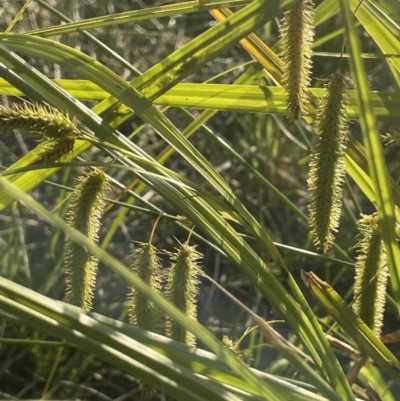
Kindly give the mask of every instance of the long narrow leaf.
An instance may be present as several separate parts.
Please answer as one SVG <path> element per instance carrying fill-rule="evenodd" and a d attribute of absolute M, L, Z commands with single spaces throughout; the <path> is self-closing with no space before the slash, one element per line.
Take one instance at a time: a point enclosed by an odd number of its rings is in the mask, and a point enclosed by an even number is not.
<path fill-rule="evenodd" d="M 371 104 L 368 84 L 363 61 L 361 57 L 361 51 L 359 42 L 354 25 L 354 18 L 350 9 L 349 3 L 345 0 L 340 0 L 342 9 L 351 57 L 350 62 L 353 77 L 356 87 L 357 100 L 359 107 L 360 117 L 360 121 L 363 133 L 364 143 L 366 148 L 369 170 L 372 180 L 379 217 L 382 225 L 382 231 L 386 249 L 390 274 L 390 281 L 397 304 L 398 312 L 400 314 L 400 257 L 396 237 L 396 224 L 395 211 L 390 184 L 381 142 Z"/>
<path fill-rule="evenodd" d="M 303 271 L 302 276 L 303 280 L 311 292 L 334 319 L 356 343 L 361 351 L 368 355 L 380 369 L 387 374 L 398 383 L 400 383 L 400 378 L 399 374 L 400 366 L 400 362 L 373 333 L 361 319 L 356 316 L 354 312 L 336 292 L 329 284 L 321 280 L 312 272 L 308 273 Z"/>
<path fill-rule="evenodd" d="M 153 104 L 174 107 L 180 107 L 221 111 L 278 114 L 287 115 L 286 94 L 283 88 L 274 86 L 206 84 L 180 83 L 155 100 Z M 376 92 L 371 92 L 371 103 L 374 114 L 379 120 L 400 121 L 400 116 L 396 113 L 400 106 L 400 93 Z M 62 79 L 53 81 L 74 97 L 80 100 L 103 100 L 110 95 L 93 82 L 86 80 L 68 80 Z M 349 90 L 346 110 L 350 119 L 359 119 L 359 112 L 355 90 Z M 0 95 L 20 96 L 24 93 L 3 79 L 0 79 Z M 309 89 L 312 97 L 319 100 L 325 96 L 326 89 Z"/>
<path fill-rule="evenodd" d="M 205 2 L 195 1 L 187 1 L 187 2 L 135 10 L 104 16 L 87 19 L 83 21 L 73 22 L 47 28 L 38 29 L 26 33 L 38 36 L 47 37 L 64 34 L 104 27 L 157 18 L 167 17 L 210 10 L 215 8 L 243 6 L 248 4 L 252 0 L 209 0 Z"/>
<path fill-rule="evenodd" d="M 21 297 L 21 289 L 17 289 L 14 283 L 7 282 L 1 277 L 0 282 L 0 293 L 8 295 L 6 297 L 0 295 L 0 304 L 5 309 L 21 319 L 25 323 L 59 336 L 71 342 L 128 372 L 143 379 L 183 401 L 189 400 L 205 401 L 211 398 L 221 401 L 235 400 L 240 401 L 239 397 L 233 395 L 214 383 L 192 374 L 186 369 L 147 347 L 104 325 L 86 316 L 75 313 L 73 317 L 62 305 L 53 303 L 52 308 L 48 308 L 46 304 L 41 305 L 33 299 L 27 301 Z M 4 286 L 8 283 L 8 288 Z"/>
<path fill-rule="evenodd" d="M 95 313 L 88 313 L 77 307 L 57 301 L 51 299 L 3 278 L 0 278 L 0 293 L 12 300 L 14 304 L 20 304 L 29 309 L 46 323 L 48 318 L 53 319 L 61 326 L 60 335 L 70 334 L 71 328 L 94 340 L 121 351 L 125 350 L 127 356 L 140 360 L 145 359 L 146 366 L 150 367 L 159 373 L 170 378 L 175 367 L 184 367 L 182 382 L 184 387 L 190 387 L 193 378 L 185 369 L 228 385 L 245 392 L 257 391 L 253 395 L 261 395 L 259 389 L 253 387 L 230 369 L 214 354 L 200 349 L 194 349 L 183 344 L 170 339 Z M 273 387 L 277 395 L 295 400 L 307 401 L 307 399 L 322 401 L 326 399 L 309 391 L 271 375 L 252 369 L 254 373 Z M 118 359 L 112 362 L 118 366 Z M 252 399 L 247 394 L 246 399 Z M 41 325 L 37 325 L 40 330 Z M 88 330 L 85 326 L 90 326 Z"/>

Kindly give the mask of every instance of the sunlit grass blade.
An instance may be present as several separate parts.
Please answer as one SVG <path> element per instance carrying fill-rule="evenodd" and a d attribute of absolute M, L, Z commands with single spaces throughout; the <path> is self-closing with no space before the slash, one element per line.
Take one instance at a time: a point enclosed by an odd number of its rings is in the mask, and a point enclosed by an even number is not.
<path fill-rule="evenodd" d="M 400 383 L 399 368 L 400 370 L 400 362 L 372 332 L 361 319 L 358 318 L 353 311 L 328 283 L 320 279 L 312 272 L 308 273 L 303 271 L 301 277 L 311 292 L 326 310 L 353 340 L 364 354 L 370 357 L 379 368 L 393 379 L 396 383 Z"/>
<path fill-rule="evenodd" d="M 252 401 L 251 393 L 259 397 L 262 393 L 259 388 L 254 388 L 219 359 L 215 354 L 199 349 L 194 349 L 164 337 L 95 313 L 86 313 L 82 309 L 51 299 L 3 278 L 0 278 L 0 304 L 11 306 L 16 317 L 27 318 L 32 325 L 37 325 L 42 331 L 44 327 L 53 329 L 56 324 L 60 328 L 57 334 L 73 343 L 77 342 L 87 350 L 86 346 L 105 339 L 104 344 L 108 347 L 112 340 L 107 335 L 115 332 L 114 337 L 121 339 L 115 349 L 120 350 L 124 345 L 125 351 L 129 348 L 128 356 L 134 356 L 133 352 L 143 350 L 152 368 L 158 366 L 159 374 L 168 377 L 168 371 L 173 369 L 174 363 L 197 374 L 208 377 L 220 383 L 230 385 L 236 389 L 250 393 L 244 398 Z M 283 399 L 287 398 L 296 401 L 305 401 L 309 400 L 322 401 L 327 401 L 327 399 L 301 387 L 295 382 L 290 383 L 271 375 L 252 369 L 254 373 L 274 389 L 275 394 L 279 395 Z M 84 325 L 78 323 L 81 319 L 85 324 L 90 322 L 90 329 L 85 328 L 84 339 L 78 334 L 72 337 L 71 328 L 80 332 Z M 110 355 L 111 361 L 126 371 L 133 372 L 133 367 L 126 368 L 129 365 Z M 183 384 L 187 379 L 188 372 L 184 370 Z M 151 351 L 156 352 L 161 358 L 155 357 L 156 361 L 152 361 L 155 354 Z M 98 354 L 95 348 L 96 354 L 101 357 L 108 354 L 106 352 Z M 163 363 L 168 360 L 169 367 L 163 367 Z M 10 301 L 5 301 L 3 297 L 7 297 Z M 129 338 L 121 338 L 121 335 Z"/>
<path fill-rule="evenodd" d="M 376 19 L 380 21 L 381 24 L 386 27 L 389 31 L 395 38 L 400 39 L 400 17 L 398 16 L 400 13 L 400 5 L 395 3 L 391 6 L 390 4 L 385 13 L 385 4 L 373 2 L 366 0 L 364 5 Z M 397 16 L 397 24 L 395 20 Z"/>
<path fill-rule="evenodd" d="M 371 202 L 376 204 L 376 198 L 371 178 L 368 172 L 368 165 L 365 148 L 352 136 L 350 136 L 346 158 L 346 167 L 348 172 Z M 400 222 L 400 188 L 397 183 L 393 178 L 389 177 L 389 181 L 391 186 L 392 192 L 396 207 L 395 208 L 396 217 Z"/>
<path fill-rule="evenodd" d="M 362 368 L 357 378 L 365 385 L 369 382 L 373 384 L 374 387 L 377 391 L 381 398 L 387 401 L 396 401 L 391 390 L 386 382 L 384 377 L 377 367 L 371 364 L 368 364 Z"/>
<path fill-rule="evenodd" d="M 360 45 L 354 25 L 354 19 L 349 5 L 347 1 L 341 0 L 342 13 L 344 18 L 348 44 L 351 56 L 350 60 L 350 64 L 355 85 L 360 114 L 360 120 L 367 156 L 369 171 L 371 177 L 376 198 L 376 204 L 382 228 L 383 237 L 387 254 L 390 276 L 390 280 L 395 298 L 397 302 L 398 313 L 400 313 L 400 258 L 396 236 L 396 224 L 395 209 L 387 169 L 380 138 L 374 114 L 371 105 L 368 83 L 362 58 Z"/>
<path fill-rule="evenodd" d="M 359 0 L 351 0 L 347 3 L 353 12 L 357 8 L 355 16 L 366 30 L 381 50 L 383 54 L 400 54 L 400 48 L 399 31 L 397 38 L 388 28 L 388 24 L 382 22 L 373 15 L 373 3 L 367 0 L 359 5 Z M 391 64 L 400 72 L 400 57 L 389 58 L 388 61 Z"/>
<path fill-rule="evenodd" d="M 0 295 L 0 305 L 21 319 L 24 323 L 56 335 L 93 353 L 104 360 L 133 375 L 141 378 L 183 401 L 188 399 L 200 401 L 205 401 L 211 398 L 223 401 L 234 400 L 238 401 L 241 399 L 214 383 L 194 375 L 186 369 L 165 357 L 103 324 L 96 321 L 75 311 L 68 311 L 64 305 L 55 303 L 50 300 L 45 304 L 36 301 L 33 297 L 22 299 L 20 293 L 25 291 L 24 287 L 17 288 L 16 284 L 0 278 L 0 293 L 8 295 Z M 49 304 L 53 308 L 46 308 Z M 9 286 L 5 290 L 5 285 Z"/>
<path fill-rule="evenodd" d="M 180 83 L 156 99 L 152 104 L 174 107 L 179 107 L 223 111 L 275 114 L 286 115 L 287 111 L 285 107 L 285 92 L 283 88 L 272 86 L 265 86 L 242 84 L 206 84 Z M 400 94 L 394 93 L 370 91 L 371 103 L 375 117 L 381 121 L 400 122 L 400 116 L 396 113 L 400 105 Z M 104 100 L 109 94 L 93 82 L 86 80 L 54 80 L 60 87 L 79 100 Z M 346 111 L 350 119 L 359 119 L 359 110 L 356 99 L 356 94 L 355 90 L 349 90 Z M 21 96 L 22 92 L 4 80 L 0 79 L 0 95 Z M 315 88 L 310 88 L 310 92 L 313 98 L 318 101 L 325 96 L 325 89 Z"/>
<path fill-rule="evenodd" d="M 253 33 L 252 33 L 246 37 L 240 40 L 240 44 L 261 64 L 275 81 L 275 82 L 279 83 L 281 77 L 282 71 L 282 63 L 278 56 L 261 40 Z M 216 20 L 220 22 L 225 20 L 225 19 L 233 14 L 231 10 L 227 9 L 220 10 L 211 10 L 210 12 Z"/>

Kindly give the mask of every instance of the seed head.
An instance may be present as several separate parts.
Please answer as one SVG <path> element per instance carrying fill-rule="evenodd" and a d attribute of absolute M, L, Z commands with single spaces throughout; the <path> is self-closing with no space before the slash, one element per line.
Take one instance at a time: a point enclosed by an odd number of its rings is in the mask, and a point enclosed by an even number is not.
<path fill-rule="evenodd" d="M 166 295 L 169 300 L 176 306 L 187 316 L 196 321 L 197 314 L 196 309 L 196 298 L 198 291 L 198 287 L 199 281 L 198 277 L 200 270 L 197 262 L 201 258 L 201 254 L 196 251 L 194 246 L 189 246 L 188 243 L 183 243 L 175 253 L 169 253 L 173 262 L 170 268 L 168 279 Z M 167 323 L 167 335 L 174 340 L 182 342 L 192 346 L 195 346 L 195 337 L 179 324 L 169 317 Z"/>
<path fill-rule="evenodd" d="M 65 114 L 54 108 L 48 105 L 44 105 L 24 103 L 20 104 L 15 103 L 10 106 L 0 105 L 0 131 L 7 129 L 12 129 L 17 130 L 23 134 L 26 133 L 37 135 L 45 139 L 58 140 L 78 137 L 79 131 L 75 122 L 70 120 L 68 114 Z"/>
<path fill-rule="evenodd" d="M 356 246 L 358 250 L 359 254 L 356 261 L 356 270 L 354 290 L 354 301 L 353 308 L 355 312 L 374 332 L 377 337 L 380 337 L 385 303 L 386 287 L 388 272 L 386 255 L 377 213 L 370 215 L 363 215 L 357 224 L 362 238 Z"/>
<path fill-rule="evenodd" d="M 102 171 L 94 170 L 80 178 L 78 184 L 72 193 L 70 206 L 67 216 L 67 223 L 85 235 L 94 243 L 98 241 L 98 235 L 100 227 L 100 221 L 105 205 L 105 191 L 108 186 L 107 178 Z M 67 286 L 66 295 L 68 302 L 90 311 L 93 295 L 93 289 L 95 282 L 98 260 L 83 247 L 72 240 L 67 236 L 65 246 L 65 256 L 64 263 L 66 274 Z"/>
<path fill-rule="evenodd" d="M 333 243 L 334 237 L 333 232 L 337 231 L 341 211 L 342 199 L 342 189 L 345 173 L 344 158 L 348 136 L 348 121 L 345 111 L 345 92 L 344 77 L 337 71 L 332 75 L 327 84 L 327 93 L 319 108 L 316 126 L 318 136 L 312 150 L 309 171 L 308 186 L 310 193 L 310 202 L 309 206 L 310 214 L 309 222 L 315 246 L 325 253 Z"/>
<path fill-rule="evenodd" d="M 313 2 L 310 0 L 300 0 L 297 4 L 291 7 L 284 15 L 281 26 L 281 35 L 283 43 L 283 54 L 282 58 L 283 64 L 283 69 L 282 84 L 288 93 L 287 102 L 288 106 L 288 110 L 294 119 L 299 119 L 301 114 L 305 112 L 307 101 L 308 103 L 308 87 L 310 83 L 311 66 L 312 66 L 311 58 L 312 52 L 311 47 L 314 35 L 313 28 Z"/>
<path fill-rule="evenodd" d="M 132 272 L 134 273 L 146 283 L 149 287 L 158 292 L 160 291 L 160 276 L 161 265 L 156 253 L 156 249 L 149 243 L 141 243 L 140 246 L 136 248 L 132 256 L 133 260 L 131 267 Z M 151 300 L 132 287 L 129 296 L 129 316 L 131 324 L 149 331 L 157 332 L 159 328 L 159 311 Z"/>

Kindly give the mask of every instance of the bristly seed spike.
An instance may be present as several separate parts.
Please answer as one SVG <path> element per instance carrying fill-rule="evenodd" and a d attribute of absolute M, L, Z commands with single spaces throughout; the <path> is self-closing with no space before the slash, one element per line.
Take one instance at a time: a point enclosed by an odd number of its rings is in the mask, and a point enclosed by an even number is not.
<path fill-rule="evenodd" d="M 133 261 L 131 265 L 131 271 L 144 281 L 147 285 L 155 291 L 160 293 L 160 277 L 161 265 L 154 246 L 148 243 L 140 243 L 133 253 L 132 257 Z M 149 331 L 157 332 L 159 328 L 159 319 L 160 317 L 158 308 L 144 295 L 132 287 L 129 296 L 129 302 L 128 306 L 130 323 L 136 326 Z"/>
<path fill-rule="evenodd" d="M 335 72 L 326 83 L 327 93 L 318 110 L 316 126 L 317 138 L 312 150 L 309 171 L 308 186 L 310 194 L 310 201 L 309 205 L 310 215 L 309 223 L 315 246 L 325 253 L 333 243 L 334 239 L 333 232 L 337 231 L 341 211 L 342 199 L 342 189 L 345 173 L 344 158 L 348 136 L 348 121 L 345 109 L 345 89 L 344 76 L 339 72 Z"/>
<path fill-rule="evenodd" d="M 105 191 L 108 187 L 108 182 L 104 173 L 98 170 L 94 170 L 81 177 L 71 196 L 71 201 L 67 218 L 67 223 L 85 235 L 91 242 L 97 242 L 100 225 L 100 221 L 105 205 Z M 67 286 L 66 295 L 68 302 L 87 310 L 91 309 L 94 288 L 97 270 L 98 260 L 82 246 L 67 236 L 65 246 L 65 254 L 64 263 L 66 274 Z"/>
<path fill-rule="evenodd" d="M 282 84 L 288 93 L 287 98 L 288 111 L 295 120 L 299 119 L 301 115 L 306 112 L 306 105 L 309 100 L 308 91 L 308 87 L 310 83 L 311 68 L 312 64 L 311 59 L 312 52 L 311 47 L 314 37 L 313 22 L 314 6 L 312 0 L 300 0 L 285 13 L 282 21 L 281 30 L 281 35 L 283 43 L 283 54 L 282 58 L 283 64 L 283 69 Z"/>
<path fill-rule="evenodd" d="M 377 213 L 370 215 L 363 215 L 358 222 L 358 227 L 362 237 L 356 246 L 358 250 L 359 254 L 356 261 L 356 271 L 354 289 L 354 301 L 353 308 L 355 312 L 374 333 L 379 339 L 381 331 L 386 294 L 386 287 L 388 271 L 386 254 L 378 217 Z"/>
<path fill-rule="evenodd" d="M 21 104 L 15 103 L 10 106 L 6 106 L 0 105 L 0 131 L 7 129 L 12 129 L 17 130 L 22 133 L 28 133 L 36 135 L 43 138 L 52 140 L 75 139 L 79 134 L 79 130 L 75 122 L 70 120 L 68 115 L 61 112 L 55 108 L 48 105 L 30 104 L 25 102 Z"/>
<path fill-rule="evenodd" d="M 157 255 L 157 251 L 155 247 L 149 243 L 139 243 L 132 255 L 131 271 L 141 279 L 153 290 L 159 293 L 161 289 L 160 277 L 161 265 L 160 261 Z M 154 332 L 158 332 L 160 327 L 160 311 L 153 302 L 148 299 L 145 295 L 138 291 L 132 286 L 128 298 L 128 311 L 130 324 L 134 325 L 148 331 Z M 144 380 L 138 379 L 139 388 L 142 394 L 147 397 L 155 396 L 156 388 Z"/>
<path fill-rule="evenodd" d="M 190 246 L 186 241 L 175 253 L 169 253 L 173 262 L 170 268 L 168 279 L 166 295 L 169 300 L 191 319 L 196 320 L 197 313 L 196 310 L 196 298 L 198 291 L 198 287 L 199 281 L 198 277 L 200 270 L 198 263 L 198 259 L 202 256 L 196 251 L 194 246 Z M 182 342 L 192 346 L 195 346 L 195 337 L 182 326 L 171 318 L 167 319 L 167 335 L 174 340 Z"/>

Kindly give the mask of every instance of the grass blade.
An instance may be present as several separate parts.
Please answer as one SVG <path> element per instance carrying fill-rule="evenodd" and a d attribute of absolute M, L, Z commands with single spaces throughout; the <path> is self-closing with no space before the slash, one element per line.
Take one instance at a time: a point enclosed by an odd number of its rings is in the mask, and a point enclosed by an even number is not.
<path fill-rule="evenodd" d="M 400 378 L 399 374 L 400 368 L 400 362 L 373 333 L 355 314 L 353 311 L 328 283 L 318 278 L 314 273 L 310 272 L 309 273 L 302 271 L 302 278 L 305 283 L 311 292 L 326 310 L 334 319 L 356 343 L 361 351 L 370 357 L 373 361 L 380 369 L 391 377 L 396 383 L 400 383 Z"/>
<path fill-rule="evenodd" d="M 398 312 L 400 314 L 400 256 L 398 250 L 395 230 L 396 226 L 395 210 L 389 181 L 389 177 L 384 156 L 381 142 L 371 104 L 368 84 L 363 61 L 361 57 L 361 50 L 355 27 L 355 22 L 349 4 L 346 0 L 340 0 L 344 19 L 350 53 L 351 54 L 350 63 L 352 73 L 356 88 L 357 100 L 360 113 L 360 119 L 367 156 L 369 171 L 371 177 L 376 199 L 376 205 L 378 210 L 379 218 L 382 222 L 382 229 L 388 260 L 390 275 L 390 281 L 397 304 Z"/>

